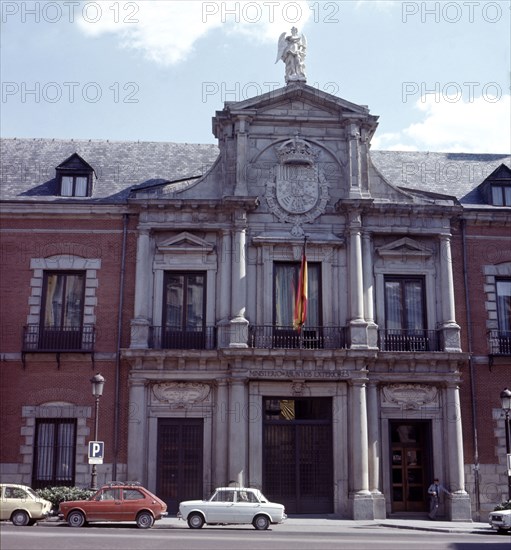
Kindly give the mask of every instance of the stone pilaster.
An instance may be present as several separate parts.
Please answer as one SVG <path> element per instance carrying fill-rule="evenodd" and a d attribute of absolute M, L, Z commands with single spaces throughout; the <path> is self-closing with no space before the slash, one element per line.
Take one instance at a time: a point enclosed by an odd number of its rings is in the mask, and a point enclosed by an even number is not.
<path fill-rule="evenodd" d="M 363 299 L 365 320 L 367 323 L 367 347 L 377 349 L 378 345 L 378 328 L 374 321 L 374 278 L 373 261 L 372 238 L 370 232 L 364 231 L 362 235 L 363 273 Z"/>
<path fill-rule="evenodd" d="M 128 421 L 128 461 L 127 479 L 131 481 L 138 481 L 143 484 L 147 484 L 146 474 L 147 468 L 147 436 L 146 429 L 147 407 L 147 389 L 144 380 L 132 380 L 129 383 L 129 411 L 131 411 Z"/>
<path fill-rule="evenodd" d="M 134 313 L 135 317 L 131 322 L 131 339 L 130 348 L 143 349 L 148 347 L 149 336 L 150 298 L 150 290 L 152 286 L 150 283 L 150 276 L 152 272 L 150 254 L 150 233 L 148 229 L 139 229 L 137 245 L 135 293 Z"/>

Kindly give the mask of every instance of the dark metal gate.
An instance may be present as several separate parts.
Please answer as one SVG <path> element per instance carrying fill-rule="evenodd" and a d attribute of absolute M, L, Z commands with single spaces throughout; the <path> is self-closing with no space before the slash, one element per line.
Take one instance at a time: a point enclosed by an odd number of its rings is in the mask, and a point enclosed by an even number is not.
<path fill-rule="evenodd" d="M 287 513 L 303 514 L 308 513 L 333 513 L 333 455 L 331 398 L 265 399 L 265 400 L 263 468 L 263 487 L 265 495 L 271 500 L 285 505 Z"/>
<path fill-rule="evenodd" d="M 177 513 L 179 502 L 183 500 L 198 499 L 203 498 L 203 419 L 158 419 L 157 469 L 157 487 L 156 494 L 167 503 L 169 516 Z"/>

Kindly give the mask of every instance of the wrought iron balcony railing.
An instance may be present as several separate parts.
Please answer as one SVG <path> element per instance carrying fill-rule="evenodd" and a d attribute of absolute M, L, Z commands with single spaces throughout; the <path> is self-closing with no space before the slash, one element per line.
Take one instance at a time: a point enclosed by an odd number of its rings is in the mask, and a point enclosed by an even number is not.
<path fill-rule="evenodd" d="M 299 332 L 291 327 L 287 327 L 272 325 L 256 325 L 249 327 L 249 340 L 248 344 L 250 348 L 269 349 L 337 349 L 346 348 L 346 327 L 334 326 L 329 326 L 305 327 Z"/>
<path fill-rule="evenodd" d="M 438 330 L 396 329 L 378 329 L 379 342 L 378 346 L 381 351 L 406 352 L 421 352 L 440 351 L 440 340 Z"/>
<path fill-rule="evenodd" d="M 84 325 L 76 327 L 63 327 L 47 326 L 36 324 L 31 324 L 24 327 L 23 332 L 23 345 L 22 349 L 23 353 L 44 352 L 93 352 L 95 339 L 95 325 Z"/>
<path fill-rule="evenodd" d="M 488 334 L 489 351 L 490 355 L 511 355 L 511 331 L 490 330 Z"/>
<path fill-rule="evenodd" d="M 217 344 L 217 331 L 215 326 L 193 327 L 188 328 L 164 326 L 151 326 L 149 336 L 149 348 L 154 349 L 203 349 L 208 350 L 215 349 Z"/>

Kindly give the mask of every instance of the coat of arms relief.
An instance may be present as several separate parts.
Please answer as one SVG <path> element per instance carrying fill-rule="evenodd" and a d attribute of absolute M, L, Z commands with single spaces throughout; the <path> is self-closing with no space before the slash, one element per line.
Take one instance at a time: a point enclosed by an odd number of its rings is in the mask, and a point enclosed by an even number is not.
<path fill-rule="evenodd" d="M 328 191 L 328 184 L 318 161 L 320 153 L 319 149 L 297 135 L 275 148 L 275 153 L 280 163 L 275 168 L 273 180 L 267 184 L 266 197 L 270 211 L 278 217 L 280 221 L 292 224 L 291 235 L 298 237 L 304 236 L 302 224 L 311 222 L 324 212 L 329 198 Z"/>

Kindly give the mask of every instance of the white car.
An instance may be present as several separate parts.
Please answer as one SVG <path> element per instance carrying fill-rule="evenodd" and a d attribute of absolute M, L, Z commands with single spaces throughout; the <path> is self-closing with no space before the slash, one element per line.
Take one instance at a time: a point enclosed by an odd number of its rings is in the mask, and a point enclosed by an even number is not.
<path fill-rule="evenodd" d="M 489 523 L 493 529 L 496 529 L 500 532 L 511 531 L 511 509 L 506 510 L 494 511 L 489 514 Z"/>
<path fill-rule="evenodd" d="M 269 502 L 259 490 L 252 488 L 222 487 L 216 489 L 208 500 L 200 500 L 184 501 L 180 503 L 178 517 L 186 521 L 191 529 L 200 529 L 205 524 L 252 524 L 256 530 L 267 530 L 269 525 L 280 523 L 286 519 L 285 508 L 280 504 Z"/>
<path fill-rule="evenodd" d="M 38 519 L 44 519 L 50 514 L 52 507 L 52 503 L 38 496 L 32 488 L 25 485 L 6 483 L 0 484 L 0 520 L 10 520 L 14 525 L 19 526 L 33 525 Z"/>

